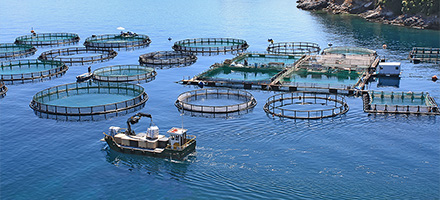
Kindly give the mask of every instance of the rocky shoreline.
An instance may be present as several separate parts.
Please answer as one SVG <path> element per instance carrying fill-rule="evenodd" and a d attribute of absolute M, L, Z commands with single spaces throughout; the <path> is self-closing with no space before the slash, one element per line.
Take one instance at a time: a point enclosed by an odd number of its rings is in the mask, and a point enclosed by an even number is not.
<path fill-rule="evenodd" d="M 331 13 L 336 14 L 355 14 L 369 21 L 378 22 L 386 24 L 398 25 L 399 26 L 404 26 L 421 29 L 429 29 L 440 30 L 440 17 L 437 15 L 430 16 L 416 15 L 396 15 L 391 11 L 387 9 L 380 6 L 376 6 L 372 0 L 298 0 L 297 3 L 298 3 L 297 7 L 304 10 L 310 10 L 314 11 L 321 10 Z"/>

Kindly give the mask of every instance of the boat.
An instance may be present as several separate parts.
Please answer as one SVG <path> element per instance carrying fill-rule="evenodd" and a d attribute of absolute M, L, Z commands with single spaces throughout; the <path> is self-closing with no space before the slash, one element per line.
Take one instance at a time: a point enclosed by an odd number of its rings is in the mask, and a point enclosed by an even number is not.
<path fill-rule="evenodd" d="M 93 74 L 89 72 L 76 76 L 77 82 L 82 82 L 87 80 L 91 78 L 92 78 L 92 76 Z"/>
<path fill-rule="evenodd" d="M 163 158 L 169 158 L 173 160 L 183 160 L 191 153 L 195 151 L 196 143 L 196 137 L 192 135 L 187 135 L 187 129 L 173 127 L 166 132 L 171 136 L 167 137 L 159 134 L 159 128 L 153 124 L 153 120 L 151 114 L 142 113 L 138 113 L 127 120 L 127 128 L 122 128 L 113 126 L 109 127 L 109 134 L 104 133 L 104 139 L 110 148 L 115 151 L 123 153 L 133 154 Z M 131 124 L 136 124 L 143 117 L 147 117 L 151 119 L 149 127 L 146 132 L 135 133 L 131 128 Z"/>

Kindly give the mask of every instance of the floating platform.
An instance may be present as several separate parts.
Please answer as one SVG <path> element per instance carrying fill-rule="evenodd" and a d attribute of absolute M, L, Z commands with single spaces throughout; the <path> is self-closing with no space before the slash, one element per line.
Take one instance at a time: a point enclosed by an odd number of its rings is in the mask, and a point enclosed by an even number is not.
<path fill-rule="evenodd" d="M 294 91 L 306 91 L 322 93 L 338 93 L 352 95 L 355 93 L 362 93 L 365 85 L 371 76 L 379 62 L 379 58 L 366 56 L 347 58 L 342 58 L 341 55 L 304 55 L 292 64 L 286 65 L 260 65 L 266 67 L 259 67 L 245 66 L 240 61 L 247 57 L 240 55 L 231 60 L 225 60 L 222 64 L 217 63 L 211 66 L 208 70 L 197 75 L 191 78 L 181 80 L 180 83 L 185 84 L 197 85 L 201 82 L 210 87 L 221 87 L 254 89 L 293 92 Z"/>
<path fill-rule="evenodd" d="M 271 82 L 271 78 L 280 72 L 283 68 L 275 67 L 264 67 L 258 68 L 246 66 L 220 65 L 214 65 L 208 70 L 200 74 L 195 77 L 196 80 L 205 81 L 219 81 L 239 83 L 265 83 L 267 84 Z"/>
<path fill-rule="evenodd" d="M 415 64 L 417 64 L 421 62 L 436 63 L 440 63 L 440 48 L 420 47 L 415 47 L 410 51 L 409 56 L 410 61 L 414 63 Z"/>
<path fill-rule="evenodd" d="M 104 67 L 96 69 L 93 73 L 93 79 L 100 81 L 113 82 L 125 82 L 145 80 L 153 80 L 157 74 L 154 68 L 147 67 L 138 65 L 116 65 L 112 66 Z"/>
<path fill-rule="evenodd" d="M 267 47 L 267 51 L 271 53 L 279 54 L 298 55 L 304 55 L 308 54 L 319 53 L 320 49 L 319 45 L 315 43 L 307 42 L 281 42 L 279 43 L 275 43 L 271 44 Z"/>
<path fill-rule="evenodd" d="M 158 67 L 161 68 L 168 66 L 187 66 L 192 64 L 196 62 L 197 58 L 197 56 L 193 53 L 189 52 L 167 51 L 156 51 L 158 52 L 153 52 L 145 54 L 139 56 L 139 62 L 141 65 Z"/>
<path fill-rule="evenodd" d="M 365 48 L 357 47 L 345 46 L 341 46 L 343 47 L 329 47 L 325 49 L 322 51 L 322 55 L 342 55 L 350 57 L 350 56 L 361 57 L 359 56 L 375 57 L 377 56 L 377 52 L 376 51 Z"/>
<path fill-rule="evenodd" d="M 236 57 L 232 59 L 232 64 L 236 66 L 253 67 L 258 68 L 273 67 L 277 67 L 281 68 L 290 66 L 294 65 L 295 62 L 301 58 L 301 56 L 290 55 L 286 54 L 282 54 L 262 53 L 247 52 L 245 53 L 241 53 Z"/>
<path fill-rule="evenodd" d="M 185 92 L 179 95 L 174 105 L 180 110 L 204 113 L 227 113 L 238 112 L 250 109 L 254 107 L 257 103 L 255 99 L 251 93 L 245 91 L 228 89 L 201 89 Z M 230 101 L 233 100 L 237 101 L 233 104 L 229 105 L 224 105 L 226 100 Z M 210 102 L 209 101 L 211 99 L 218 100 L 217 102 L 213 101 L 210 103 L 218 105 L 207 105 L 206 101 Z M 204 101 L 204 103 L 198 101 L 200 100 Z"/>
<path fill-rule="evenodd" d="M 146 35 L 138 34 L 131 34 L 133 35 L 125 34 L 107 34 L 103 35 L 93 36 L 87 38 L 84 43 L 84 46 L 88 47 L 107 48 L 114 48 L 118 49 L 125 48 L 129 48 L 127 49 L 138 47 L 144 47 L 148 46 L 151 42 L 150 38 Z"/>
<path fill-rule="evenodd" d="M 440 115 L 440 111 L 437 104 L 433 98 L 427 93 L 422 92 L 418 93 L 412 92 L 397 92 L 373 91 L 369 91 L 363 95 L 364 111 L 370 113 L 380 113 L 403 114 L 417 114 L 436 115 Z"/>
<path fill-rule="evenodd" d="M 320 119 L 324 118 L 333 117 L 344 114 L 349 111 L 349 107 L 345 100 L 343 96 L 335 94 L 334 95 L 313 93 L 303 92 L 294 92 L 290 93 L 283 93 L 274 95 L 268 98 L 263 108 L 265 112 L 273 117 L 277 116 L 278 117 L 296 119 Z"/>
<path fill-rule="evenodd" d="M 77 34 L 73 33 L 39 33 L 41 34 L 36 34 L 21 36 L 16 38 L 15 43 L 18 44 L 23 44 L 35 46 L 53 46 L 67 44 L 71 44 L 79 42 L 80 38 Z"/>
<path fill-rule="evenodd" d="M 98 62 L 102 62 L 110 60 L 117 56 L 117 52 L 112 49 L 108 48 L 84 47 L 71 47 L 69 48 L 57 49 L 44 52 L 40 55 L 38 59 L 43 60 L 55 60 L 70 64 L 83 64 Z"/>
<path fill-rule="evenodd" d="M 20 60 L 16 61 L 4 62 L 0 63 L 0 81 L 12 81 L 10 82 L 18 81 L 24 81 L 42 79 L 55 76 L 60 76 L 66 72 L 68 68 L 64 63 L 59 61 L 45 60 Z"/>
<path fill-rule="evenodd" d="M 118 112 L 131 109 L 143 105 L 148 100 L 148 96 L 144 90 L 144 88 L 138 85 L 125 83 L 89 81 L 87 82 L 66 84 L 53 87 L 43 90 L 35 94 L 30 104 L 31 108 L 38 112 L 56 115 L 76 116 L 93 115 L 98 115 Z"/>
<path fill-rule="evenodd" d="M 348 89 L 352 88 L 363 89 L 369 78 L 376 68 L 380 60 L 375 56 L 365 56 L 359 57 L 355 56 L 347 58 L 340 55 L 322 55 L 318 56 L 305 56 L 298 60 L 293 67 L 286 68 L 281 72 L 272 78 L 272 84 L 278 84 L 300 86 L 300 85 L 312 87 L 324 87 L 342 89 Z"/>
<path fill-rule="evenodd" d="M 175 42 L 172 48 L 176 51 L 181 51 L 186 52 L 206 54 L 214 54 L 230 52 L 241 52 L 246 50 L 249 46 L 246 41 L 241 39 L 227 38 L 198 38 L 194 39 L 187 39 Z"/>
<path fill-rule="evenodd" d="M 5 96 L 7 91 L 8 91 L 8 89 L 4 83 L 5 82 L 0 82 L 0 97 L 4 97 Z"/>
<path fill-rule="evenodd" d="M 1 43 L 0 46 L 0 59 L 12 59 L 16 58 L 27 57 L 33 55 L 37 50 L 36 48 L 30 45 L 22 44 L 5 43 Z"/>

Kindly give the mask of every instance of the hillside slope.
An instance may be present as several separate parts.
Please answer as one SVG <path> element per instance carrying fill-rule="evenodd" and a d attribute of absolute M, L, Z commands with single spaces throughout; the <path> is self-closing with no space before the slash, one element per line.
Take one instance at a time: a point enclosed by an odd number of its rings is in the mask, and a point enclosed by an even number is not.
<path fill-rule="evenodd" d="M 383 23 L 423 29 L 433 29 L 440 30 L 440 5 L 439 0 L 297 0 L 298 8 L 306 10 L 323 10 L 335 14 L 349 13 L 350 14 L 356 14 L 370 21 L 381 22 Z"/>

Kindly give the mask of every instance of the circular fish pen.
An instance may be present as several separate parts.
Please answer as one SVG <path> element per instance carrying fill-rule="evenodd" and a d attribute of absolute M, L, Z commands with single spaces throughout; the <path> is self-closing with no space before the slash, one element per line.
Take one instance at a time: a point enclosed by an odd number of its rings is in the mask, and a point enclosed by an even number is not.
<path fill-rule="evenodd" d="M 131 109 L 142 105 L 148 100 L 148 96 L 144 90 L 144 88 L 138 85 L 126 83 L 105 82 L 93 81 L 88 81 L 90 82 L 73 83 L 52 87 L 41 91 L 34 95 L 30 105 L 31 108 L 38 112 L 49 114 L 73 116 L 98 115 L 118 112 Z"/>
<path fill-rule="evenodd" d="M 113 82 L 125 82 L 145 80 L 152 80 L 158 74 L 153 68 L 137 65 L 115 65 L 113 66 L 104 67 L 96 69 L 93 73 L 93 79 L 100 81 Z"/>
<path fill-rule="evenodd" d="M 271 44 L 267 47 L 267 51 L 271 53 L 279 54 L 300 55 L 316 53 L 319 53 L 320 49 L 319 45 L 315 43 L 305 42 L 283 42 L 279 43 L 275 43 Z"/>
<path fill-rule="evenodd" d="M 141 65 L 152 66 L 187 66 L 193 64 L 197 59 L 196 55 L 190 52 L 168 51 L 156 51 L 158 52 L 153 52 L 145 54 L 139 56 L 139 62 Z"/>
<path fill-rule="evenodd" d="M 195 53 L 210 54 L 214 53 L 239 52 L 245 51 L 249 46 L 245 40 L 229 38 L 198 38 L 194 39 L 187 39 L 175 42 L 172 48 L 176 51 L 181 51 Z"/>
<path fill-rule="evenodd" d="M 57 49 L 44 52 L 40 55 L 38 59 L 43 60 L 55 60 L 60 61 L 71 64 L 82 64 L 98 62 L 103 62 L 112 59 L 117 56 L 117 52 L 112 49 L 108 48 L 84 47 L 71 47 L 69 48 Z"/>
<path fill-rule="evenodd" d="M 0 97 L 1 97 L 5 96 L 7 91 L 8 91 L 8 89 L 4 83 L 5 82 L 0 82 Z"/>
<path fill-rule="evenodd" d="M 274 95 L 268 98 L 263 108 L 265 112 L 273 116 L 295 119 L 319 119 L 337 116 L 348 112 L 349 107 L 345 100 L 343 96 L 335 94 L 334 95 L 328 94 L 322 94 L 306 92 L 293 92 L 291 93 L 282 93 Z"/>
<path fill-rule="evenodd" d="M 41 79 L 60 75 L 64 74 L 68 69 L 68 68 L 64 63 L 59 61 L 45 60 L 18 60 L 20 61 L 2 62 L 0 65 L 0 80 L 5 81 L 21 81 Z"/>
<path fill-rule="evenodd" d="M 151 42 L 150 38 L 146 35 L 136 34 L 128 35 L 130 34 L 107 34 L 103 35 L 93 36 L 87 38 L 84 43 L 84 46 L 90 47 L 107 48 L 115 48 L 119 49 L 124 48 L 139 47 L 148 46 Z"/>
<path fill-rule="evenodd" d="M 375 56 L 377 55 L 376 51 L 365 48 L 355 47 L 331 47 L 324 49 L 322 52 L 323 55 L 335 54 L 339 55 L 354 56 L 369 56 L 367 57 Z"/>
<path fill-rule="evenodd" d="M 185 110 L 194 112 L 207 113 L 227 113 L 238 112 L 254 108 L 257 102 L 251 93 L 244 91 L 240 90 L 226 89 L 201 89 L 185 92 L 179 95 L 174 105 L 180 110 Z M 226 99 L 235 103 L 228 105 L 219 105 L 224 103 Z M 209 102 L 211 105 L 207 105 Z M 213 104 L 219 104 L 217 105 L 212 105 Z M 211 102 L 208 100 L 213 100 Z"/>
<path fill-rule="evenodd" d="M 36 46 L 53 46 L 65 44 L 70 44 L 79 42 L 80 38 L 78 34 L 72 33 L 39 33 L 41 34 L 29 35 L 21 36 L 16 38 L 15 43 L 18 44 L 24 44 Z"/>
<path fill-rule="evenodd" d="M 0 46 L 0 59 L 11 59 L 19 57 L 25 57 L 33 55 L 37 50 L 36 48 L 30 45 L 21 44 L 5 43 L 1 43 Z"/>

